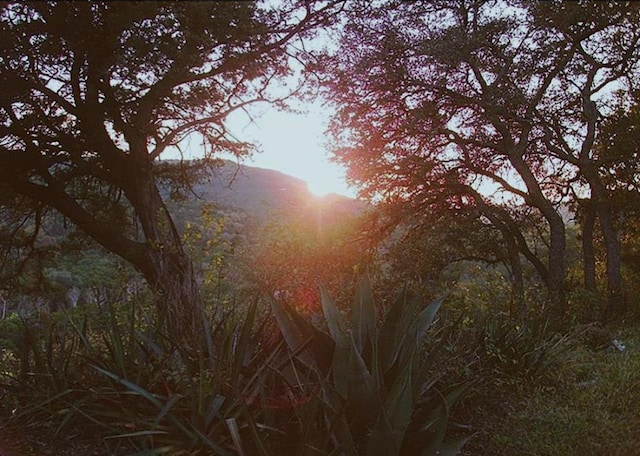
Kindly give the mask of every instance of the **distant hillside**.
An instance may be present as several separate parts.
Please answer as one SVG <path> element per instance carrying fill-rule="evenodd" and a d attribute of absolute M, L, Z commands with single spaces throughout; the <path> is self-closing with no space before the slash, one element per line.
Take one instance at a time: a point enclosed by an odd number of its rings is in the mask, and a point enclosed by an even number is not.
<path fill-rule="evenodd" d="M 179 222 L 183 217 L 191 218 L 197 214 L 192 213 L 204 203 L 213 203 L 218 210 L 225 212 L 243 212 L 246 216 L 260 220 L 279 214 L 303 211 L 310 205 L 321 206 L 324 212 L 355 215 L 362 211 L 364 204 L 357 200 L 336 194 L 330 194 L 320 198 L 310 193 L 304 181 L 278 171 L 243 165 L 230 161 L 224 161 L 222 165 L 209 172 L 207 177 L 192 187 L 193 191 L 188 193 L 185 201 L 170 202 L 169 205 Z M 168 197 L 168 189 L 164 194 Z"/>

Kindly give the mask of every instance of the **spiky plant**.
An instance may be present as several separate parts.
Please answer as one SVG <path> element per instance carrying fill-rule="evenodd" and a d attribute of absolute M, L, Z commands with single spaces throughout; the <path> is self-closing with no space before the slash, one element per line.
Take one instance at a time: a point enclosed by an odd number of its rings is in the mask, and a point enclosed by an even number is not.
<path fill-rule="evenodd" d="M 272 308 L 290 350 L 305 367 L 316 374 L 317 387 L 315 393 L 320 415 L 314 416 L 315 434 L 307 429 L 301 436 L 307 439 L 303 454 L 384 455 L 454 455 L 459 452 L 467 438 L 445 441 L 445 432 L 450 407 L 465 387 L 458 385 L 443 391 L 436 387 L 437 379 L 430 368 L 434 353 L 425 353 L 425 338 L 442 302 L 442 298 L 425 306 L 419 296 L 412 296 L 405 287 L 386 311 L 380 312 L 375 304 L 369 281 L 365 276 L 360 282 L 348 319 L 341 313 L 327 293 L 322 290 L 322 307 L 328 334 L 318 329 L 284 303 L 272 300 Z"/>

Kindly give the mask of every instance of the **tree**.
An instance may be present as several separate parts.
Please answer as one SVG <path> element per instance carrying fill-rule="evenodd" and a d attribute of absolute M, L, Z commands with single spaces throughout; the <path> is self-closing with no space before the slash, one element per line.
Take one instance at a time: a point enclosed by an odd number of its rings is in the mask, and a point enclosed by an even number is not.
<path fill-rule="evenodd" d="M 563 214 L 572 186 L 575 193 L 597 193 L 598 180 L 590 175 L 593 164 L 593 139 L 615 86 L 627 92 L 637 78 L 638 9 L 627 4 L 575 2 L 518 2 L 486 1 L 402 2 L 388 1 L 374 4 L 355 3 L 345 24 L 341 48 L 350 50 L 333 55 L 324 65 L 330 72 L 327 96 L 338 108 L 332 127 L 336 142 L 334 157 L 348 167 L 348 178 L 364 188 L 363 193 L 388 199 L 411 200 L 418 211 L 429 211 L 454 199 L 476 208 L 536 267 L 547 287 L 552 311 L 558 316 L 565 314 L 566 229 Z M 533 254 L 511 214 L 514 207 L 532 208 L 543 217 L 548 243 L 546 261 Z"/>
<path fill-rule="evenodd" d="M 381 258 L 383 275 L 391 282 L 391 288 L 396 288 L 404 283 L 411 283 L 424 287 L 428 284 L 433 291 L 441 284 L 442 273 L 450 266 L 457 262 L 477 262 L 487 264 L 503 263 L 508 271 L 513 287 L 512 306 L 519 309 L 524 305 L 523 300 L 522 274 L 518 255 L 514 264 L 499 231 L 486 217 L 479 217 L 478 209 L 464 204 L 462 197 L 448 199 L 445 204 L 431 205 L 428 211 L 416 206 L 409 200 L 378 203 L 363 224 L 368 228 L 363 231 L 363 236 L 371 243 L 378 246 L 378 251 Z"/>
<path fill-rule="evenodd" d="M 637 138 L 640 127 L 640 117 L 637 94 L 633 93 L 631 99 L 622 96 L 613 106 L 610 115 L 599 124 L 598 135 L 594 138 L 592 180 L 597 182 L 597 191 L 592 193 L 590 197 L 580 201 L 584 264 L 585 288 L 596 293 L 596 257 L 594 243 L 596 232 L 596 214 L 599 219 L 599 227 L 603 237 L 606 254 L 607 298 L 606 315 L 615 314 L 626 302 L 626 297 L 623 292 L 622 271 L 623 254 L 620 239 L 624 229 L 633 225 L 633 220 L 638 218 L 637 206 L 640 195 L 640 143 Z"/>
<path fill-rule="evenodd" d="M 7 284 L 15 283 L 23 272 L 30 259 L 38 253 L 35 244 L 36 237 L 44 215 L 42 209 L 34 206 L 23 197 L 5 192 L 0 195 L 0 289 L 9 288 Z"/>
<path fill-rule="evenodd" d="M 336 2 L 284 2 L 276 9 L 253 2 L 24 2 L 3 4 L 0 11 L 0 79 L 3 89 L 0 99 L 0 183 L 1 189 L 23 195 L 41 207 L 53 208 L 109 251 L 132 263 L 144 276 L 158 297 L 158 313 L 173 335 L 201 333 L 202 304 L 191 263 L 158 188 L 156 161 L 170 149 L 181 151 L 187 141 L 200 143 L 207 158 L 222 151 L 241 157 L 251 151 L 250 145 L 235 139 L 226 128 L 225 119 L 232 112 L 256 101 L 282 103 L 286 97 L 270 98 L 269 86 L 290 73 L 290 59 L 304 60 L 305 53 L 292 47 L 293 39 L 304 39 L 313 29 L 330 21 L 336 10 Z"/>
<path fill-rule="evenodd" d="M 636 5 L 548 3 L 541 2 L 532 9 L 538 23 L 560 35 L 575 48 L 576 54 L 557 78 L 566 93 L 560 106 L 549 107 L 549 114 L 540 122 L 544 132 L 544 143 L 553 157 L 576 168 L 576 180 L 588 186 L 589 196 L 587 202 L 583 241 L 587 256 L 585 276 L 589 288 L 593 287 L 593 269 L 590 260 L 589 231 L 597 216 L 604 241 L 606 256 L 607 300 L 607 314 L 617 314 L 624 306 L 623 283 L 621 269 L 621 254 L 611 194 L 607 187 L 607 175 L 615 172 L 615 168 L 628 166 L 637 161 L 632 155 L 606 156 L 600 144 L 609 142 L 612 135 L 609 125 L 618 123 L 619 110 L 615 105 L 632 103 L 637 85 L 640 55 L 638 44 L 640 39 L 637 27 L 639 15 Z M 615 96 L 610 96 L 609 91 L 615 91 Z M 571 189 L 577 195 L 580 191 Z M 561 117 L 559 107 L 563 109 Z"/>

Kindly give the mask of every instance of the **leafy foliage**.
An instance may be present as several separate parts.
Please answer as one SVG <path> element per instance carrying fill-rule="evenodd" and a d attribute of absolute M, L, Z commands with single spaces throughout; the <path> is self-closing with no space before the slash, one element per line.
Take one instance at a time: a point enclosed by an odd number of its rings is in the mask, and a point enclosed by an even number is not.
<path fill-rule="evenodd" d="M 494 317 L 487 320 L 481 327 L 480 337 L 478 341 L 481 352 L 481 356 L 485 357 L 485 366 L 494 369 L 504 375 L 531 378 L 546 370 L 558 361 L 562 352 L 568 349 L 566 338 L 549 330 L 547 325 L 530 322 L 526 323 L 520 323 L 504 318 Z"/>
<path fill-rule="evenodd" d="M 605 350 L 594 351 L 590 348 L 570 341 L 570 348 L 562 354 L 559 363 L 542 377 L 528 379 L 516 388 L 505 388 L 494 385 L 486 393 L 497 405 L 488 409 L 480 400 L 464 405 L 477 410 L 485 408 L 485 415 L 476 413 L 473 418 L 480 433 L 468 445 L 470 454 L 493 454 L 503 456 L 518 454 L 579 455 L 592 452 L 596 448 L 606 454 L 623 456 L 637 453 L 640 445 L 637 432 L 638 418 L 634 405 L 638 400 L 638 387 L 640 380 L 638 373 L 637 328 L 630 327 L 615 331 L 616 336 L 625 342 L 628 351 L 624 353 Z"/>
<path fill-rule="evenodd" d="M 11 347 L 15 362 L 2 358 L 7 382 L 3 387 L 13 400 L 14 420 L 26 427 L 33 426 L 55 440 L 81 425 L 87 435 L 104 436 L 103 443 L 109 454 L 128 454 L 133 450 L 144 451 L 148 454 L 232 454 L 258 451 L 264 444 L 255 424 L 261 414 L 259 403 L 266 402 L 275 371 L 268 366 L 281 364 L 286 355 L 275 344 L 268 353 L 258 342 L 268 326 L 257 324 L 257 300 L 242 309 L 242 319 L 231 313 L 211 326 L 209 350 L 203 353 L 176 350 L 172 340 L 149 324 L 148 309 L 132 302 L 129 307 L 85 308 L 53 315 L 38 323 L 26 320 L 16 334 L 22 343 Z"/>
<path fill-rule="evenodd" d="M 341 303 L 350 300 L 350 284 L 356 271 L 370 262 L 370 251 L 359 235 L 363 224 L 356 202 L 328 196 L 322 199 L 308 198 L 306 202 L 280 211 L 258 226 L 253 244 L 248 244 L 243 253 L 244 262 L 250 267 L 245 276 L 253 282 L 259 284 L 262 290 L 276 294 L 299 310 L 308 314 L 320 311 L 319 283 L 325 284 L 333 294 L 338 296 Z"/>

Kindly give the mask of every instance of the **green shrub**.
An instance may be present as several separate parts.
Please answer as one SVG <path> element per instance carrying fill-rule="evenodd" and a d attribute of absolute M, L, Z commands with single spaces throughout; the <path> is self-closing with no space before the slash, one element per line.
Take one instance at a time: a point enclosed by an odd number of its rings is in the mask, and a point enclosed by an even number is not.
<path fill-rule="evenodd" d="M 190 351 L 177 346 L 149 322 L 155 321 L 144 304 L 133 302 L 99 308 L 87 307 L 20 322 L 20 343 L 11 348 L 17 370 L 11 371 L 5 394 L 12 397 L 13 421 L 38 432 L 39 437 L 60 442 L 79 433 L 101 441 L 106 454 L 238 455 L 406 455 L 457 454 L 467 437 L 445 438 L 450 408 L 464 389 L 463 385 L 445 385 L 432 367 L 438 344 L 429 340 L 430 329 L 442 300 L 424 306 L 421 299 L 405 290 L 384 310 L 376 308 L 368 281 L 361 282 L 348 320 L 323 290 L 322 299 L 325 332 L 280 302 L 271 302 L 274 316 L 262 318 L 258 299 L 204 322 L 207 344 L 200 350 Z"/>
<path fill-rule="evenodd" d="M 579 344 L 573 345 L 561 364 L 553 372 L 553 378 L 544 385 L 534 384 L 522 395 L 511 397 L 501 416 L 497 416 L 487 425 L 494 447 L 492 454 L 501 455 L 524 454 L 536 454 L 554 456 L 577 456 L 587 454 L 622 456 L 640 454 L 639 418 L 637 405 L 640 400 L 640 356 L 637 324 L 616 335 L 625 343 L 627 350 L 623 353 L 607 350 L 594 351 Z"/>
<path fill-rule="evenodd" d="M 9 313 L 6 318 L 0 319 L 0 350 L 4 350 L 13 351 L 17 350 L 20 344 L 22 327 L 21 317 L 15 313 Z"/>

